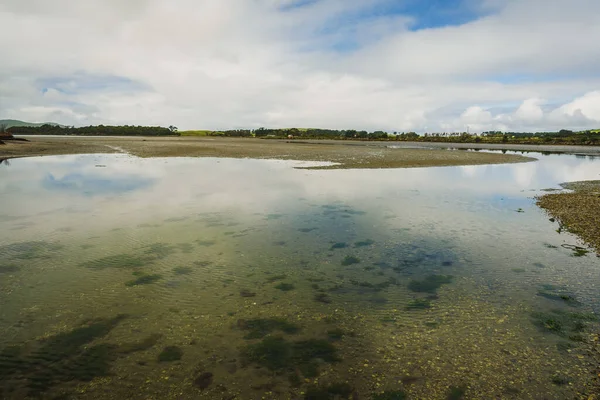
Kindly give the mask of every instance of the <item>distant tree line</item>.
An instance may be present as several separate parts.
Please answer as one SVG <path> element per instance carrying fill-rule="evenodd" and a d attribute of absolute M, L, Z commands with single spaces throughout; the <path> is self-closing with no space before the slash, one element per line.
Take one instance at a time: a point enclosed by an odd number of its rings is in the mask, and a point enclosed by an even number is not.
<path fill-rule="evenodd" d="M 218 131 L 210 131 L 208 135 L 213 136 L 236 137 L 277 138 L 312 139 L 328 139 L 343 140 L 347 139 L 364 140 L 405 141 L 430 142 L 436 142 L 489 143 L 541 144 L 567 144 L 600 145 L 600 130 L 590 130 L 578 132 L 563 129 L 557 132 L 512 132 L 490 131 L 484 132 L 479 135 L 465 132 L 451 132 L 418 134 L 414 132 L 396 132 L 390 133 L 382 131 L 346 130 L 318 129 L 300 129 L 296 128 L 278 129 L 259 128 L 255 130 L 245 129 Z"/>
<path fill-rule="evenodd" d="M 366 140 L 433 142 L 492 143 L 535 144 L 563 144 L 600 145 L 600 130 L 589 130 L 577 132 L 565 129 L 555 132 L 513 132 L 487 131 L 480 134 L 474 134 L 466 132 L 450 132 L 417 134 L 416 132 L 396 132 L 390 133 L 383 131 L 350 130 L 285 128 L 279 129 L 261 128 L 257 129 L 241 129 L 218 131 L 202 131 L 211 136 L 238 137 L 253 137 L 267 139 L 280 139 L 284 138 L 303 139 Z M 26 126 L 14 126 L 6 130 L 5 134 L 22 135 L 75 135 L 98 136 L 160 136 L 179 135 L 178 130 L 174 125 L 168 128 L 160 127 L 132 126 L 107 126 L 103 125 L 82 127 L 76 128 L 47 124 L 38 127 Z"/>
<path fill-rule="evenodd" d="M 179 135 L 176 127 L 172 126 L 168 128 L 161 127 L 135 126 L 107 126 L 103 125 L 80 127 L 69 127 L 47 124 L 38 127 L 32 126 L 15 126 L 8 129 L 8 132 L 14 135 L 74 135 L 97 136 L 160 136 Z"/>

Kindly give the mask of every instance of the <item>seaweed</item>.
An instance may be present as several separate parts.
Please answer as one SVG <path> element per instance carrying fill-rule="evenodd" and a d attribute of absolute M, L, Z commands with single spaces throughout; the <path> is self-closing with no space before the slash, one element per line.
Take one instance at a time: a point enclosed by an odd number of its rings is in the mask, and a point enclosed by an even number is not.
<path fill-rule="evenodd" d="M 190 267 L 181 266 L 173 268 L 173 272 L 177 275 L 185 275 L 189 274 L 193 272 L 193 269 Z"/>
<path fill-rule="evenodd" d="M 288 342 L 284 338 L 268 336 L 258 343 L 249 345 L 242 351 L 243 358 L 248 362 L 254 363 L 276 372 L 293 372 L 297 369 L 306 377 L 313 377 L 318 376 L 319 372 L 317 358 L 328 363 L 334 363 L 340 361 L 337 355 L 337 349 L 329 341 L 320 339 L 310 339 L 294 342 Z"/>
<path fill-rule="evenodd" d="M 174 346 L 166 346 L 158 356 L 157 359 L 160 362 L 168 362 L 177 361 L 181 359 L 183 355 L 183 351 L 180 347 Z"/>
<path fill-rule="evenodd" d="M 356 248 L 363 247 L 367 247 L 372 245 L 376 242 L 370 239 L 368 239 L 363 241 L 358 241 L 354 243 L 354 247 Z"/>
<path fill-rule="evenodd" d="M 0 265 L 0 274 L 17 272 L 21 269 L 18 266 L 14 265 Z"/>
<path fill-rule="evenodd" d="M 156 282 L 161 279 L 162 279 L 162 276 L 158 274 L 145 274 L 141 273 L 143 274 L 139 274 L 137 278 L 133 280 L 131 280 L 125 283 L 125 286 L 131 287 L 141 285 L 151 284 Z"/>
<path fill-rule="evenodd" d="M 360 259 L 354 256 L 347 256 L 341 261 L 341 265 L 344 266 L 349 266 L 351 265 L 360 263 L 361 261 Z"/>
<path fill-rule="evenodd" d="M 110 344 L 89 345 L 95 340 L 104 337 L 124 319 L 127 315 L 119 315 L 111 319 L 98 319 L 89 321 L 86 325 L 29 344 L 25 346 L 11 346 L 0 351 L 0 385 L 5 377 L 18 376 L 19 385 L 24 385 L 23 389 L 27 389 L 29 396 L 38 397 L 44 392 L 58 384 L 71 381 L 89 381 L 98 376 L 107 376 L 110 372 L 111 364 L 119 355 L 118 346 Z"/>
<path fill-rule="evenodd" d="M 346 399 L 353 394 L 354 390 L 352 386 L 347 383 L 334 383 L 324 387 L 310 386 L 306 391 L 304 397 L 305 400 L 325 400 Z"/>
<path fill-rule="evenodd" d="M 317 293 L 314 297 L 314 299 L 315 301 L 327 304 L 330 304 L 332 301 L 330 296 L 324 293 Z"/>
<path fill-rule="evenodd" d="M 286 279 L 288 275 L 282 274 L 279 275 L 276 275 L 268 277 L 266 281 L 268 283 L 272 283 L 277 281 Z"/>
<path fill-rule="evenodd" d="M 102 270 L 108 268 L 117 268 L 130 269 L 142 267 L 149 261 L 145 258 L 142 258 L 127 254 L 118 254 L 100 258 L 82 263 L 81 266 L 91 269 L 98 270 Z"/>
<path fill-rule="evenodd" d="M 451 387 L 448 394 L 446 399 L 449 400 L 459 400 L 463 399 L 466 393 L 466 388 L 462 386 L 458 387 Z"/>
<path fill-rule="evenodd" d="M 293 284 L 287 283 L 281 283 L 275 286 L 275 288 L 283 291 L 290 291 L 295 289 L 295 287 Z"/>
<path fill-rule="evenodd" d="M 408 311 L 423 310 L 432 308 L 431 307 L 431 303 L 429 299 L 415 299 L 406 305 L 405 309 Z"/>
<path fill-rule="evenodd" d="M 398 391 L 385 391 L 385 392 L 373 395 L 372 399 L 375 400 L 403 400 L 407 399 L 407 396 L 405 392 L 401 390 L 396 390 Z"/>
<path fill-rule="evenodd" d="M 144 253 L 147 254 L 157 260 L 163 259 L 176 252 L 176 248 L 173 246 L 168 244 L 162 243 L 155 243 L 144 247 Z"/>
<path fill-rule="evenodd" d="M 411 291 L 417 292 L 436 293 L 437 291 L 442 285 L 451 283 L 453 281 L 453 277 L 450 275 L 432 275 L 427 276 L 424 280 L 410 280 L 408 287 Z"/>
<path fill-rule="evenodd" d="M 279 331 L 290 334 L 295 334 L 300 331 L 300 327 L 297 325 L 289 322 L 283 318 L 266 318 L 262 319 L 255 319 L 247 320 L 241 319 L 236 322 L 239 329 L 249 331 L 244 337 L 244 339 L 259 339 L 264 337 L 274 331 Z"/>
<path fill-rule="evenodd" d="M 0 254 L 7 258 L 12 259 L 26 260 L 35 259 L 49 258 L 52 252 L 61 250 L 65 247 L 59 244 L 51 243 L 44 241 L 27 241 L 25 242 L 19 242 L 0 246 Z"/>
<path fill-rule="evenodd" d="M 532 322 L 542 331 L 568 337 L 572 335 L 572 333 L 579 333 L 585 331 L 588 322 L 597 321 L 597 316 L 594 314 L 570 312 L 559 310 L 553 310 L 549 312 L 536 312 L 532 313 Z"/>
<path fill-rule="evenodd" d="M 347 243 L 343 242 L 339 242 L 334 244 L 330 247 L 330 250 L 342 249 L 348 247 Z"/>

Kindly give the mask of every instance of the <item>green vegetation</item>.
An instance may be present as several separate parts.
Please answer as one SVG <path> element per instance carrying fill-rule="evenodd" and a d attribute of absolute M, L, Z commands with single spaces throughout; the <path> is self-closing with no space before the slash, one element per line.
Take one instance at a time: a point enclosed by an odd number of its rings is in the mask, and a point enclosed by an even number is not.
<path fill-rule="evenodd" d="M 160 362 L 168 362 L 177 361 L 181 359 L 183 355 L 183 350 L 180 348 L 176 346 L 166 346 L 158 356 L 157 360 Z"/>
<path fill-rule="evenodd" d="M 244 337 L 244 339 L 259 339 L 264 337 L 274 331 L 280 331 L 289 334 L 295 334 L 300 331 L 300 327 L 297 325 L 289 322 L 283 318 L 268 318 L 264 319 L 256 319 L 246 320 L 240 319 L 237 323 L 238 328 L 249 331 Z"/>
<path fill-rule="evenodd" d="M 319 376 L 319 365 L 317 360 L 322 360 L 323 362 L 332 363 L 340 361 L 337 355 L 337 349 L 328 340 L 315 339 L 311 339 L 294 342 L 289 342 L 280 337 L 274 337 L 268 336 L 259 343 L 248 345 L 242 352 L 243 358 L 248 362 L 257 364 L 276 372 L 288 372 L 293 373 L 296 369 L 301 372 L 303 376 L 309 378 Z"/>
<path fill-rule="evenodd" d="M 354 247 L 366 247 L 372 245 L 376 243 L 372 240 L 368 239 L 363 241 L 358 241 L 354 243 Z"/>
<path fill-rule="evenodd" d="M 168 128 L 160 127 L 130 126 L 104 126 L 104 125 L 80 127 L 79 128 L 62 126 L 51 124 L 44 124 L 40 126 L 12 126 L 7 131 L 14 135 L 74 135 L 97 136 L 178 136 L 177 128 L 172 126 Z"/>
<path fill-rule="evenodd" d="M 551 382 L 556 385 L 560 386 L 569 384 L 570 380 L 570 378 L 566 376 L 562 375 L 555 375 L 551 378 Z"/>
<path fill-rule="evenodd" d="M 416 299 L 412 301 L 404 308 L 409 311 L 422 310 L 429 309 L 431 308 L 431 304 L 430 300 L 426 299 Z"/>
<path fill-rule="evenodd" d="M 287 283 L 281 283 L 277 285 L 274 287 L 282 291 L 290 291 L 295 289 L 295 287 L 293 284 Z"/>
<path fill-rule="evenodd" d="M 5 258 L 12 259 L 26 260 L 48 258 L 52 256 L 52 252 L 58 251 L 64 248 L 63 245 L 51 243 L 43 241 L 29 241 L 25 242 L 19 242 L 7 245 L 0 246 L 0 252 Z"/>
<path fill-rule="evenodd" d="M 347 256 L 341 261 L 341 265 L 344 266 L 349 266 L 351 265 L 360 263 L 361 261 L 360 259 L 354 256 Z"/>
<path fill-rule="evenodd" d="M 464 398 L 466 392 L 466 388 L 462 387 L 451 387 L 447 397 L 447 400 L 460 400 Z"/>
<path fill-rule="evenodd" d="M 403 400 L 407 399 L 407 394 L 403 391 L 400 390 L 396 391 L 386 391 L 382 393 L 373 395 L 372 399 L 375 400 Z"/>
<path fill-rule="evenodd" d="M 266 281 L 268 283 L 272 283 L 277 281 L 286 279 L 288 275 L 282 274 L 279 275 L 276 275 L 268 277 Z"/>
<path fill-rule="evenodd" d="M 143 274 L 138 274 L 138 276 L 136 279 L 129 281 L 125 283 L 126 286 L 131 287 L 141 285 L 151 284 L 156 282 L 161 279 L 162 279 L 162 276 L 158 274 L 145 274 L 141 273 Z"/>
<path fill-rule="evenodd" d="M 176 275 L 186 275 L 192 273 L 194 270 L 190 267 L 180 266 L 174 268 L 173 271 Z"/>
<path fill-rule="evenodd" d="M 334 244 L 330 247 L 330 250 L 341 249 L 345 248 L 347 247 L 347 243 L 343 242 L 339 242 Z"/>
<path fill-rule="evenodd" d="M 181 131 L 178 133 L 182 136 L 208 136 L 214 131 L 206 130 L 188 130 L 186 131 Z"/>
<path fill-rule="evenodd" d="M 241 297 L 249 298 L 250 297 L 255 297 L 256 295 L 256 293 L 246 289 L 241 289 L 240 292 Z"/>
<path fill-rule="evenodd" d="M 424 280 L 410 280 L 408 287 L 411 291 L 418 292 L 436 293 L 437 291 L 442 285 L 451 283 L 454 278 L 450 275 L 432 275 L 427 276 Z"/>
<path fill-rule="evenodd" d="M 572 306 L 578 306 L 582 304 L 576 299 L 574 294 L 567 292 L 564 288 L 560 288 L 552 285 L 543 285 L 541 290 L 538 291 L 537 295 L 545 298 L 551 300 L 564 302 L 566 304 Z"/>
<path fill-rule="evenodd" d="M 154 243 L 144 248 L 144 253 L 149 255 L 156 259 L 163 259 L 176 252 L 176 248 L 171 245 L 163 243 Z"/>
<path fill-rule="evenodd" d="M 324 293 L 318 293 L 314 296 L 314 300 L 325 304 L 330 304 L 332 301 L 329 295 L 328 295 Z"/>
<path fill-rule="evenodd" d="M 572 339 L 577 337 L 572 334 L 580 333 L 585 331 L 589 322 L 597 321 L 597 317 L 595 314 L 571 312 L 560 310 L 552 310 L 549 312 L 536 312 L 532 313 L 532 322 L 542 331 L 568 337 Z"/>
<path fill-rule="evenodd" d="M 324 400 L 347 399 L 354 391 L 353 387 L 347 383 L 335 383 L 327 386 L 323 387 L 312 386 L 307 389 L 304 398 L 306 400 Z"/>
<path fill-rule="evenodd" d="M 14 265 L 0 265 L 0 274 L 17 272 L 21 269 L 18 266 Z"/>
<path fill-rule="evenodd" d="M 342 339 L 345 334 L 344 330 L 343 330 L 340 328 L 333 328 L 335 329 L 328 330 L 327 333 L 328 337 L 332 340 L 338 340 Z"/>
<path fill-rule="evenodd" d="M 119 346 L 108 344 L 89 345 L 95 340 L 104 337 L 124 319 L 126 315 L 120 315 L 111 319 L 96 319 L 81 327 L 24 345 L 5 348 L 0 352 L 0 392 L 10 387 L 11 392 L 16 389 L 16 385 L 20 386 L 19 390 L 28 392 L 26 397 L 43 397 L 42 394 L 57 384 L 74 381 L 90 381 L 96 377 L 109 376 L 111 365 L 121 354 Z"/>
<path fill-rule="evenodd" d="M 125 254 L 119 254 L 117 255 L 108 256 L 97 259 L 82 263 L 81 266 L 92 269 L 99 270 L 110 268 L 137 268 L 142 267 L 148 262 L 147 258 L 142 258 L 131 255 Z"/>

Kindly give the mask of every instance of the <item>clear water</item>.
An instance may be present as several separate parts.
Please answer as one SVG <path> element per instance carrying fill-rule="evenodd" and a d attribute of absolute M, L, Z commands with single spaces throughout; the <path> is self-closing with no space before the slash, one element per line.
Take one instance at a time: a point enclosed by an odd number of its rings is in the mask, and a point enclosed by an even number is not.
<path fill-rule="evenodd" d="M 578 257 L 567 247 L 578 243 L 575 237 L 562 231 L 536 206 L 533 197 L 563 181 L 599 179 L 599 158 L 535 154 L 539 162 L 509 165 L 383 170 L 302 170 L 300 162 L 200 158 L 140 159 L 123 155 L 90 155 L 17 159 L 0 169 L 0 398 L 26 397 L 96 399 L 131 398 L 289 399 L 313 398 L 396 399 L 403 391 L 410 399 L 483 398 L 555 399 L 584 398 L 597 392 L 597 322 L 593 321 L 599 310 L 600 259 L 592 252 Z"/>

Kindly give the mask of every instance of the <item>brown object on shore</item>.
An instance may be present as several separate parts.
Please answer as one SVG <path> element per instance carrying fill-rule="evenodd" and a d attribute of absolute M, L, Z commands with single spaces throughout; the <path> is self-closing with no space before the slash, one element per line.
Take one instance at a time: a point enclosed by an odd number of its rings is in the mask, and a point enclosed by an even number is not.
<path fill-rule="evenodd" d="M 11 158 L 33 156 L 124 152 L 140 157 L 211 157 L 273 159 L 330 162 L 339 164 L 318 169 L 388 168 L 472 165 L 510 163 L 533 161 L 535 159 L 523 156 L 481 152 L 402 148 L 391 148 L 366 142 L 341 141 L 337 143 L 323 143 L 257 139 L 251 138 L 171 137 L 45 137 L 28 137 L 28 142 L 10 142 L 0 150 L 0 157 Z"/>
<path fill-rule="evenodd" d="M 578 236 L 588 245 L 594 248 L 600 256 L 600 181 L 584 181 L 560 184 L 562 187 L 573 191 L 547 194 L 537 197 L 537 205 L 546 210 L 548 214 L 555 218 L 559 223 L 562 228 Z"/>

